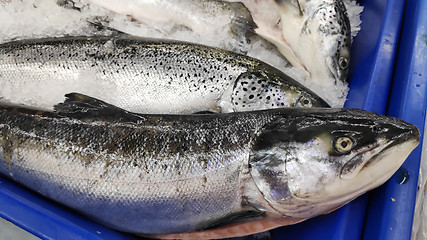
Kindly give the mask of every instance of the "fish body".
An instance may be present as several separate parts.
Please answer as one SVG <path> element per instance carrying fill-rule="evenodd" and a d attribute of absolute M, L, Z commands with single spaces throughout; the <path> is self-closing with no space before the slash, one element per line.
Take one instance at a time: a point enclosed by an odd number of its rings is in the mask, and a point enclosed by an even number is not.
<path fill-rule="evenodd" d="M 254 33 L 252 29 L 255 25 L 247 8 L 241 2 L 226 2 L 214 0 L 178 0 L 174 1 L 166 0 L 133 0 L 124 2 L 116 0 L 108 0 L 104 1 L 96 0 L 91 0 L 84 3 L 80 1 L 70 0 L 60 0 L 57 4 L 66 8 L 78 10 L 81 12 L 86 12 L 91 8 L 103 8 L 100 14 L 105 14 L 105 9 L 115 13 L 115 16 L 125 16 L 135 24 L 127 23 L 123 24 L 117 24 L 111 14 L 104 16 L 95 16 L 88 21 L 95 22 L 100 22 L 104 25 L 108 25 L 112 27 L 117 27 L 128 34 L 146 37 L 151 37 L 181 40 L 202 40 L 203 43 L 212 46 L 217 46 L 217 42 L 223 42 L 226 48 L 235 52 L 246 53 L 250 47 L 250 40 Z M 131 30 L 134 27 L 139 28 L 137 31 Z M 124 23 L 129 20 L 123 19 Z M 146 33 L 141 35 L 141 31 Z"/>
<path fill-rule="evenodd" d="M 131 16 L 140 22 L 148 24 L 159 23 L 183 26 L 200 35 L 204 36 L 215 35 L 215 31 L 228 29 L 232 37 L 238 39 L 237 45 L 244 45 L 246 41 L 250 41 L 249 34 L 254 32 L 275 45 L 287 60 L 294 66 L 305 72 L 310 80 L 323 86 L 328 81 L 336 81 L 345 82 L 347 78 L 350 55 L 351 35 L 350 19 L 348 15 L 344 0 L 278 0 L 274 1 L 268 0 L 259 1 L 245 0 L 238 1 L 234 0 L 221 1 L 213 0 L 181 0 L 177 1 L 161 0 L 136 0 L 126 3 L 115 0 L 102 1 L 96 0 L 91 0 L 90 4 L 95 4 L 115 12 Z"/>
<path fill-rule="evenodd" d="M 219 49 L 194 44 L 144 39 L 125 35 L 114 37 L 77 37 L 20 41 L 7 43 L 0 45 L 0 98 L 9 102 L 47 109 L 63 99 L 63 95 L 69 92 L 81 92 L 100 99 L 130 111 L 142 113 L 189 113 L 202 111 L 227 112 L 283 107 L 324 107 L 329 105 L 314 93 L 275 68 L 252 58 Z"/>
<path fill-rule="evenodd" d="M 276 3 L 280 12 L 283 36 L 290 45 L 295 54 L 303 65 L 305 69 L 309 70 L 310 74 L 314 80 L 330 79 L 331 78 L 336 81 L 345 82 L 347 78 L 350 61 L 351 33 L 350 23 L 346 9 L 342 0 L 325 0 L 309 1 L 301 0 L 297 1 L 298 12 L 296 11 L 295 4 L 288 0 L 277 0 Z"/>
<path fill-rule="evenodd" d="M 161 238 L 220 238 L 244 235 L 300 221 L 335 209 L 368 190 L 380 185 L 396 171 L 419 141 L 419 132 L 416 127 L 400 120 L 359 110 L 319 108 L 294 109 L 290 108 L 223 114 L 191 115 L 160 115 L 138 114 L 126 111 L 102 101 L 84 95 L 68 94 L 65 103 L 56 105 L 55 112 L 50 112 L 6 106 L 0 107 L 0 173 L 105 225 L 121 231 Z"/>
<path fill-rule="evenodd" d="M 330 86 L 339 82 L 342 84 L 347 79 L 350 56 L 351 36 L 351 31 L 350 22 L 345 5 L 342 0 L 313 0 L 309 1 L 301 0 L 252 1 L 248 0 L 241 0 L 250 11 L 257 26 L 254 31 L 261 36 L 275 45 L 278 49 L 292 65 L 302 70 L 306 73 L 308 79 L 321 86 Z M 261 10 L 266 8 L 270 9 L 267 13 Z"/>
<path fill-rule="evenodd" d="M 98 5 L 115 12 L 125 14 L 131 16 L 139 21 L 143 23 L 148 23 L 153 22 L 184 26 L 201 35 L 209 35 L 213 34 L 210 30 L 215 29 L 219 26 L 233 33 L 237 33 L 236 30 L 243 31 L 237 35 L 243 41 L 246 36 L 250 33 L 251 28 L 254 24 L 251 18 L 250 13 L 242 3 L 236 2 L 229 3 L 215 0 L 179 0 L 175 1 L 165 0 L 140 0 L 132 1 L 128 4 L 115 0 L 100 1 L 98 0 L 89 0 L 90 3 Z M 247 32 L 243 32 L 244 28 Z"/>

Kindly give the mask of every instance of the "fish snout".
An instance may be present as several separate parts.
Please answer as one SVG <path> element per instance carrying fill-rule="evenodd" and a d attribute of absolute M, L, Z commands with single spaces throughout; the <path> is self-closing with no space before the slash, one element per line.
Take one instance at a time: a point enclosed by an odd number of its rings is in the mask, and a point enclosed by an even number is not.
<path fill-rule="evenodd" d="M 389 163 L 398 166 L 400 166 L 412 150 L 419 144 L 420 132 L 416 126 L 399 119 L 390 117 L 385 117 L 379 120 L 379 124 L 372 127 L 372 131 L 377 134 L 377 140 L 368 146 L 356 150 L 352 159 L 343 165 L 340 175 L 341 179 L 352 179 L 356 177 L 363 168 L 368 168 L 372 165 L 379 164 L 387 159 L 391 159 Z"/>
<path fill-rule="evenodd" d="M 387 124 L 390 126 L 388 127 L 384 127 L 382 131 L 383 137 L 383 138 L 396 142 L 393 144 L 398 144 L 404 142 L 413 140 L 419 142 L 420 134 L 418 127 L 412 124 L 399 119 L 390 117 L 388 123 L 384 123 L 382 124 Z"/>

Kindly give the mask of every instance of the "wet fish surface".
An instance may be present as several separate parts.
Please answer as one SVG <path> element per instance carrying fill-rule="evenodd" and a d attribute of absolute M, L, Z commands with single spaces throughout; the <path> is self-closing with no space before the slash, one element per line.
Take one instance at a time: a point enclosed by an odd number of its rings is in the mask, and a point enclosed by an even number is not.
<path fill-rule="evenodd" d="M 235 45 L 245 45 L 244 41 L 250 41 L 249 35 L 254 32 L 275 45 L 287 60 L 294 66 L 304 71 L 313 82 L 320 84 L 324 81 L 337 81 L 344 82 L 347 78 L 350 56 L 351 34 L 350 20 L 343 0 L 279 0 L 275 1 L 265 0 L 243 0 L 239 1 L 231 0 L 226 1 L 210 0 L 181 0 L 177 1 L 163 0 L 150 1 L 142 0 L 124 2 L 116 0 L 101 1 L 97 0 L 91 0 L 89 4 L 95 4 L 115 12 L 131 16 L 142 23 L 151 24 L 158 22 L 172 26 L 177 25 L 183 26 L 200 35 L 205 36 L 214 35 L 214 33 L 223 29 L 235 33 L 228 36 L 238 39 Z M 78 1 L 66 1 L 71 5 L 82 4 Z"/>
<path fill-rule="evenodd" d="M 282 107 L 324 107 L 329 105 L 314 93 L 277 69 L 255 59 L 223 50 L 189 43 L 152 40 L 124 35 L 115 37 L 76 37 L 17 41 L 0 45 L 0 98 L 9 102 L 47 109 L 63 99 L 63 95 L 69 92 L 80 92 L 101 99 L 121 108 L 134 112 L 145 113 L 189 113 L 202 111 L 223 112 L 244 111 Z"/>
<path fill-rule="evenodd" d="M 312 81 L 323 86 L 328 86 L 328 81 L 337 82 L 346 82 L 350 60 L 351 34 L 350 22 L 346 8 L 342 0 L 313 0 L 315 1 L 295 0 L 257 1 L 245 0 L 241 0 L 250 10 L 257 25 L 255 32 L 267 40 L 273 43 L 291 64 L 296 67 L 306 71 Z M 269 8 L 273 13 L 268 12 L 268 16 L 261 10 L 260 6 Z"/>
<path fill-rule="evenodd" d="M 198 238 L 203 239 L 241 236 L 296 222 L 331 211 L 384 182 L 395 172 L 419 142 L 419 132 L 416 127 L 401 120 L 355 109 L 306 108 L 286 108 L 224 114 L 186 115 L 153 115 L 132 113 L 89 96 L 73 93 L 67 95 L 65 102 L 56 105 L 54 112 L 2 105 L 0 109 L 0 173 L 105 225 L 121 231 L 163 238 Z"/>
<path fill-rule="evenodd" d="M 130 16 L 142 23 L 148 24 L 159 23 L 170 25 L 175 25 L 190 29 L 192 31 L 202 36 L 209 36 L 220 35 L 226 33 L 234 39 L 236 45 L 242 45 L 236 48 L 237 52 L 243 50 L 250 40 L 250 36 L 254 34 L 252 30 L 255 25 L 247 8 L 241 2 L 227 2 L 215 0 L 177 0 L 173 1 L 167 0 L 147 0 L 129 1 L 125 2 L 114 0 L 106 0 L 102 1 L 96 0 L 90 0 L 89 3 L 98 5 L 115 12 Z M 80 3 L 68 0 L 66 3 L 73 6 Z"/>

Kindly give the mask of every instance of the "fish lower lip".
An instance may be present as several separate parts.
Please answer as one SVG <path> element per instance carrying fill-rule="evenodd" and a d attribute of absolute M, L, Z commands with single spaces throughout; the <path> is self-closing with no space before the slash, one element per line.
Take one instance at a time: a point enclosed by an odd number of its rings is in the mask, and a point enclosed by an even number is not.
<path fill-rule="evenodd" d="M 353 172 L 350 174 L 344 172 L 346 172 L 346 168 L 348 168 L 348 163 L 352 161 L 352 159 L 348 162 L 341 168 L 341 172 L 340 177 L 344 179 L 349 179 L 353 178 L 348 176 L 355 176 L 366 167 L 374 163 L 378 158 L 380 156 L 390 149 L 391 148 L 399 144 L 416 139 L 416 134 L 408 134 L 404 137 L 401 137 L 389 143 L 380 151 L 374 155 L 367 161 L 363 163 L 362 162 L 362 166 L 358 166 L 359 170 L 357 172 Z M 352 171 L 347 171 L 350 172 Z"/>
<path fill-rule="evenodd" d="M 408 134 L 405 138 L 401 138 L 395 141 L 394 141 L 388 145 L 383 149 L 379 152 L 377 154 L 364 164 L 364 168 L 366 166 L 368 166 L 374 162 L 374 158 L 375 159 L 386 151 L 390 148 L 396 145 L 401 144 L 406 141 L 416 140 L 414 139 L 416 138 L 415 135 L 417 134 Z M 419 140 L 418 141 L 419 143 Z"/>
<path fill-rule="evenodd" d="M 365 167 L 372 164 L 373 165 L 383 161 L 382 159 L 378 160 L 384 154 L 392 147 L 399 144 L 404 145 L 409 145 L 413 146 L 412 150 L 416 147 L 412 144 L 418 144 L 419 140 L 415 138 L 410 136 L 405 140 L 394 142 L 386 147 L 376 154 L 369 160 L 366 162 L 359 172 L 362 172 Z M 375 183 L 370 183 L 366 185 L 362 185 L 357 189 L 352 192 L 363 192 L 362 189 L 372 189 L 373 187 L 368 186 L 378 186 L 379 184 L 385 182 L 398 168 L 402 164 L 404 159 L 406 159 L 407 155 L 400 158 L 402 161 L 399 160 L 399 166 L 397 166 L 396 161 L 392 162 L 384 168 L 388 169 L 387 173 L 382 175 L 377 175 L 378 179 L 373 182 Z M 311 196 L 309 200 L 309 198 L 300 197 L 293 195 L 293 198 L 301 200 L 309 201 L 313 202 L 314 201 L 320 201 L 325 198 L 315 198 Z M 365 181 L 369 182 L 368 178 L 361 178 Z M 386 179 L 382 182 L 381 183 L 381 179 Z M 340 197 L 344 197 L 347 195 L 343 195 Z M 384 171 L 383 169 L 380 171 Z M 347 179 L 350 180 L 352 179 Z"/>

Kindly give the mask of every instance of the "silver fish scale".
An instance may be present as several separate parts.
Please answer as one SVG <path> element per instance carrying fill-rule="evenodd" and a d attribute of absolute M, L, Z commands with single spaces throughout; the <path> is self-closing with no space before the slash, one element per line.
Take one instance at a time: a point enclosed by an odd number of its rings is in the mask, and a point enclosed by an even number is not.
<path fill-rule="evenodd" d="M 106 100 L 104 96 L 108 95 L 108 102 L 114 105 L 137 112 L 150 112 L 150 106 L 155 105 L 161 108 L 166 108 L 172 105 L 177 105 L 177 109 L 181 108 L 202 108 L 208 109 L 215 107 L 208 105 L 216 101 L 241 73 L 247 70 L 247 66 L 242 66 L 238 59 L 220 50 L 216 51 L 201 47 L 195 50 L 191 45 L 186 45 L 136 41 L 128 40 L 116 40 L 109 38 L 99 38 L 93 41 L 55 41 L 36 44 L 32 43 L 22 45 L 21 49 L 16 49 L 16 45 L 1 45 L 0 50 L 0 77 L 2 81 L 3 89 L 0 95 L 7 96 L 8 88 L 24 88 L 28 84 L 43 92 L 49 92 L 49 88 L 55 89 L 68 88 L 67 92 L 76 91 Z M 106 92 L 96 92 L 96 86 L 87 86 L 89 78 L 95 78 L 95 83 L 101 85 Z M 51 94 L 64 95 L 63 91 Z M 58 96 L 54 99 L 61 100 L 64 96 Z M 113 97 L 118 95 L 127 97 Z M 159 98 L 163 104 L 159 104 Z"/>
<path fill-rule="evenodd" d="M 243 73 L 255 73 L 269 84 L 274 85 L 293 98 L 283 100 L 285 106 L 294 106 L 300 94 L 304 94 L 312 98 L 313 106 L 328 106 L 325 102 L 313 93 L 286 75 L 270 66 L 251 58 L 219 49 L 186 43 L 141 39 L 125 36 L 121 37 L 80 37 L 18 41 L 0 45 L 0 98 L 9 102 L 50 110 L 56 104 L 63 101 L 65 93 L 78 92 L 107 102 L 121 108 L 137 113 L 191 113 L 203 111 L 226 112 L 236 111 L 231 101 L 233 87 Z M 255 93 L 248 91 L 244 97 Z"/>
<path fill-rule="evenodd" d="M 166 118 L 154 117 L 138 124 L 117 124 L 97 122 L 85 123 L 77 120 L 57 119 L 43 117 L 19 116 L 3 111 L 0 116 L 4 124 L 0 124 L 1 161 L 0 172 L 54 200 L 80 211 L 106 225 L 123 231 L 148 234 L 170 233 L 190 231 L 208 226 L 212 219 L 220 219 L 244 209 L 242 195 L 242 166 L 247 163 L 252 139 L 256 134 L 257 128 L 272 117 L 267 115 L 237 119 L 219 118 L 210 122 L 196 116 L 194 120 L 184 119 L 177 124 Z"/>

